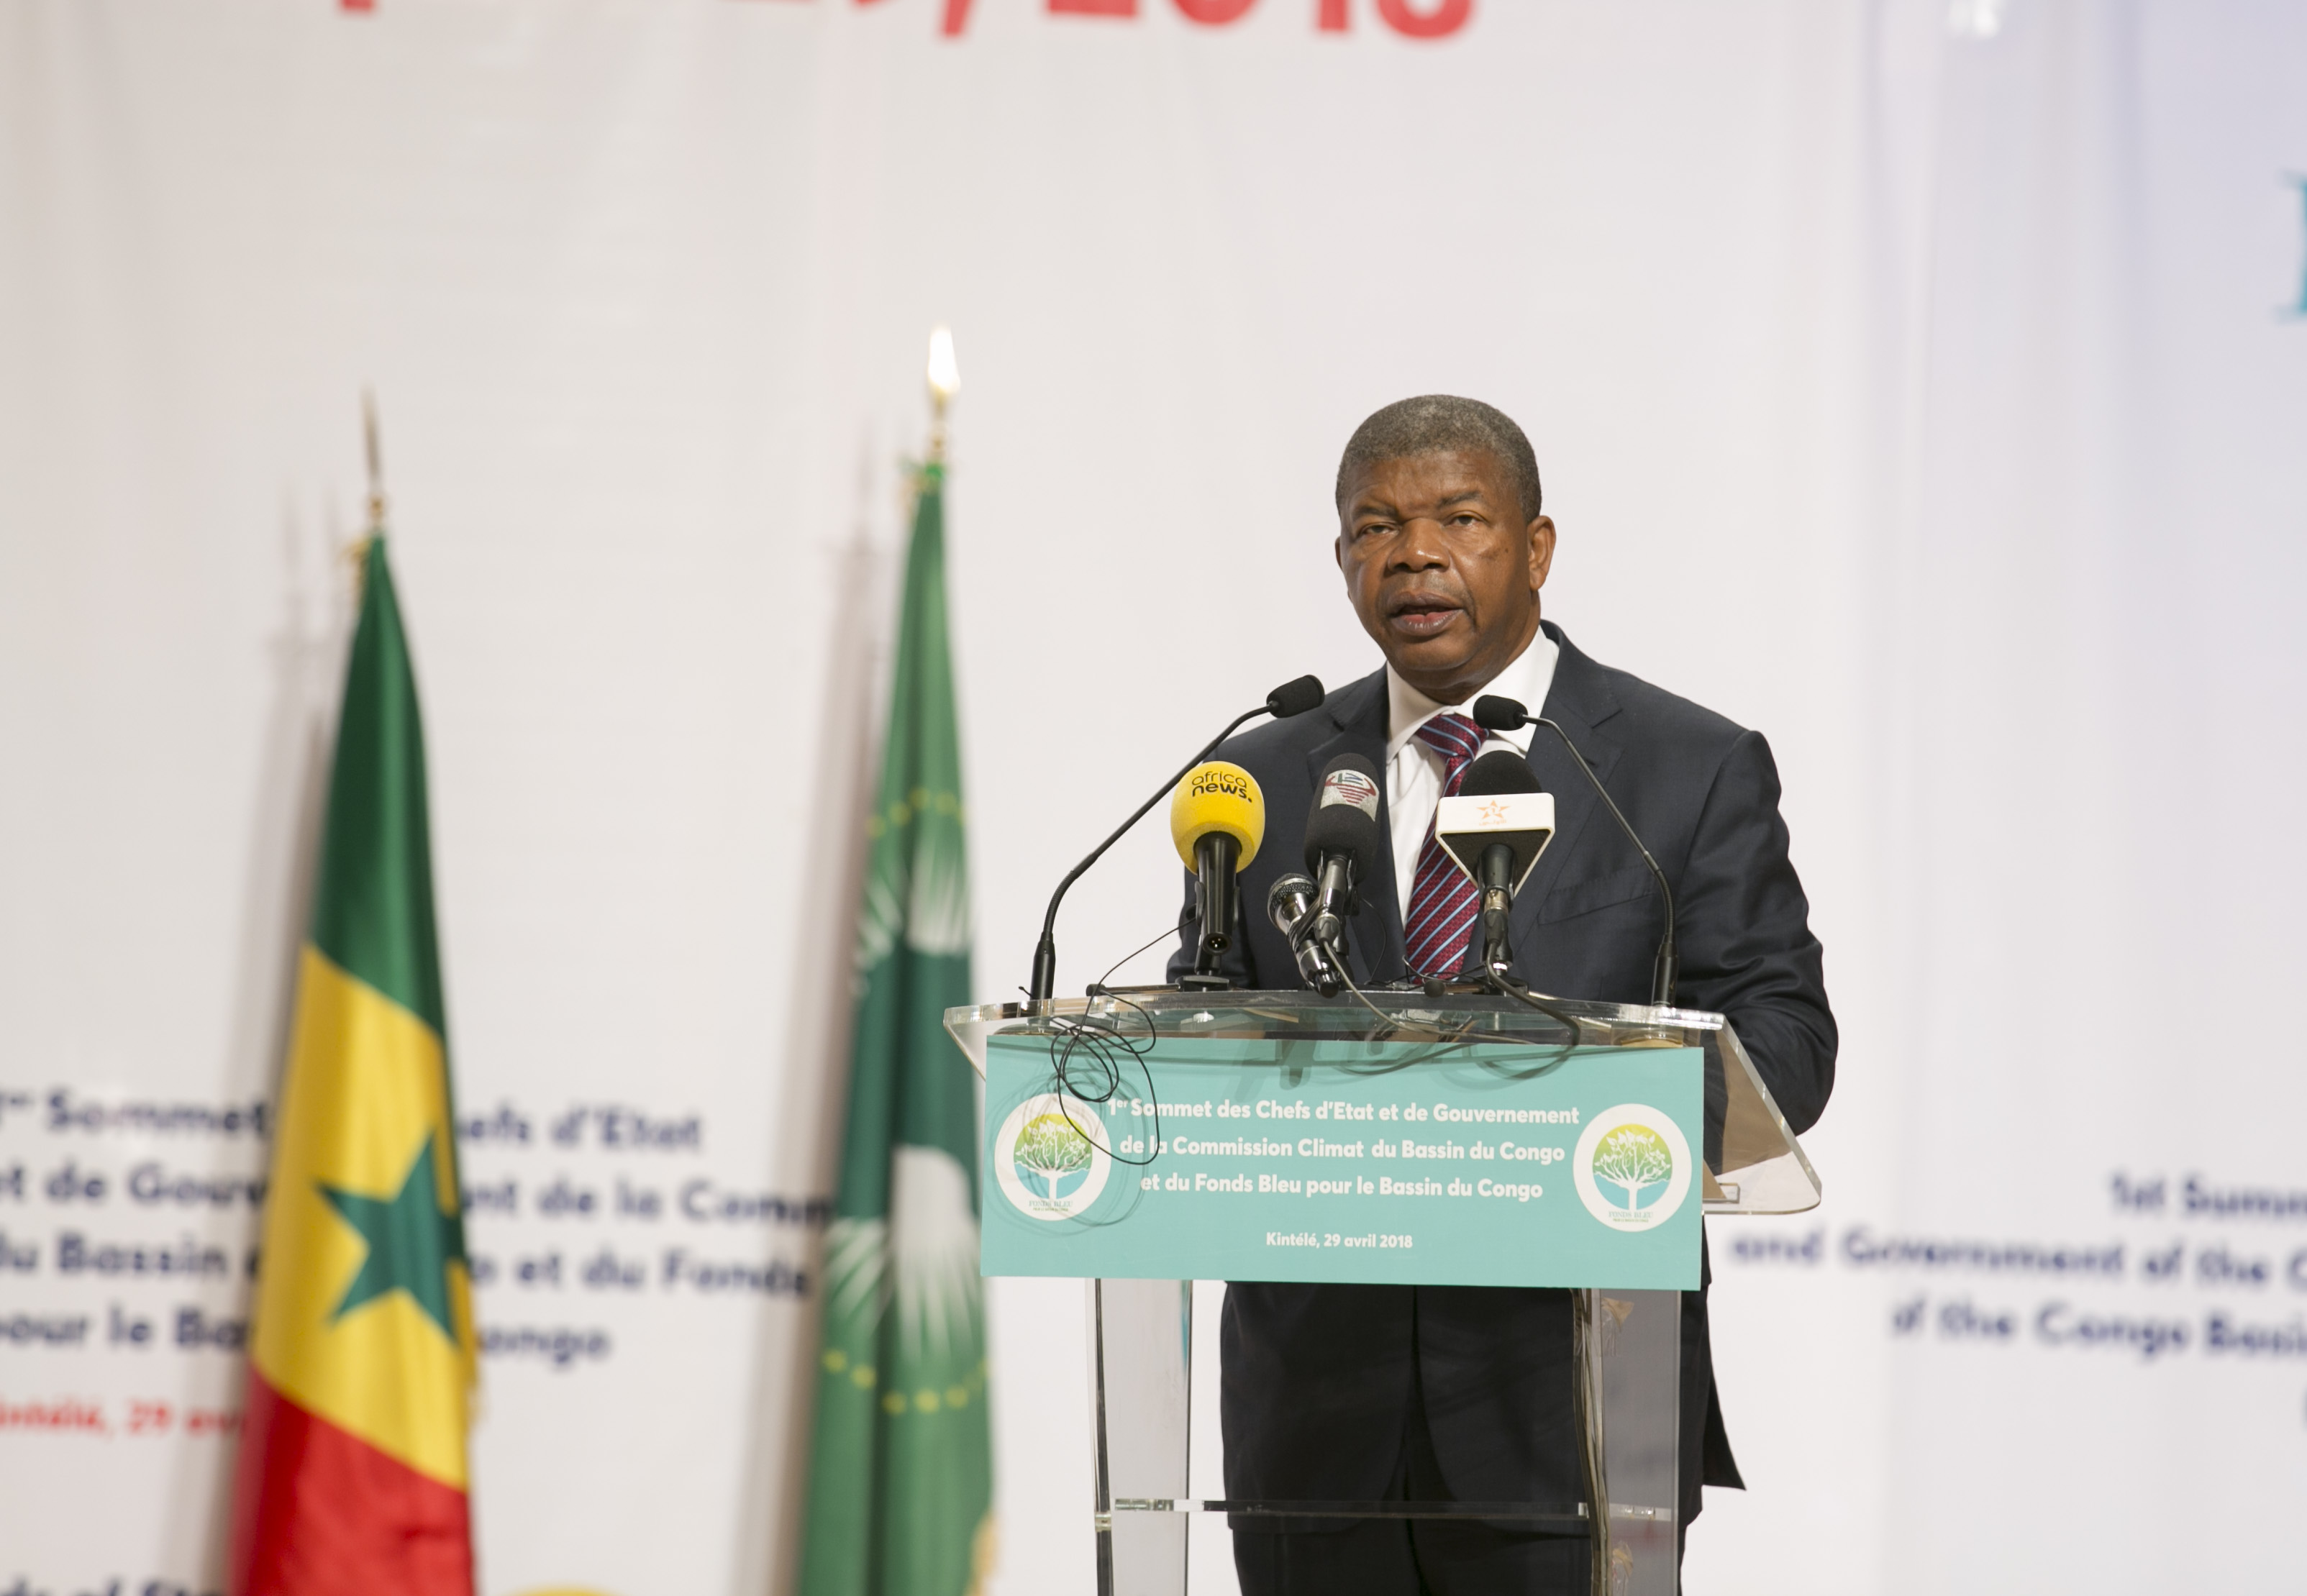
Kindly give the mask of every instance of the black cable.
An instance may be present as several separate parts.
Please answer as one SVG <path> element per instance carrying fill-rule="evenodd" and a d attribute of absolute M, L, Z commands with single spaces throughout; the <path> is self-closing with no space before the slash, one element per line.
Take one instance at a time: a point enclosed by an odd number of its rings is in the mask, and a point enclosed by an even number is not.
<path fill-rule="evenodd" d="M 1062 1111 L 1070 1125 L 1085 1142 L 1115 1161 L 1138 1168 L 1150 1164 L 1162 1153 L 1160 1101 L 1145 1058 L 1154 1042 L 1155 1027 L 1150 1013 L 1139 1004 L 1099 987 L 1092 988 L 1092 997 L 1102 997 L 1135 1012 L 1146 1026 L 1143 1038 L 1134 1037 L 1115 1024 L 1101 1024 L 1093 1018 L 1051 1017 L 1051 1062 Z M 1145 1083 L 1145 1102 L 1151 1105 L 1153 1123 L 1148 1154 L 1143 1159 L 1128 1158 L 1111 1149 L 1071 1117 L 1068 1098 L 1098 1105 L 1112 1102 L 1120 1094 L 1128 1061 L 1136 1063 Z M 1076 1082 L 1076 1070 L 1085 1072 L 1088 1081 Z"/>
<path fill-rule="evenodd" d="M 1360 987 L 1352 981 L 1343 949 L 1334 943 L 1324 944 L 1347 991 L 1380 1022 L 1382 1029 L 1368 1039 L 1379 1043 L 1396 1034 L 1425 1033 L 1435 1045 L 1445 1049 L 1471 1043 L 1479 1016 L 1471 1016 L 1454 1032 L 1445 1032 L 1436 1025 L 1413 1025 L 1378 1008 Z M 1359 1075 L 1383 1074 L 1430 1060 L 1414 1057 L 1394 1061 L 1374 1068 L 1351 1060 L 1342 1060 L 1336 1066 L 1346 1073 Z"/>
<path fill-rule="evenodd" d="M 1402 1028 L 1399 1021 L 1378 1008 L 1352 980 L 1348 963 L 1342 956 L 1342 949 L 1325 942 L 1323 947 L 1339 974 L 1342 982 L 1356 1000 L 1376 1017 L 1388 1032 Z"/>
<path fill-rule="evenodd" d="M 1568 1028 L 1569 1039 L 1552 1058 L 1527 1071 L 1505 1070 L 1486 1061 L 1484 1066 L 1514 1079 L 1532 1078 L 1558 1068 L 1584 1043 L 1583 1027 L 1575 1017 L 1534 992 L 1506 972 L 1492 965 L 1488 971 L 1490 987 L 1495 991 L 1514 998 Z"/>
<path fill-rule="evenodd" d="M 1108 984 L 1112 974 L 1125 964 L 1162 942 L 1164 939 L 1180 936 L 1185 917 L 1181 914 L 1179 924 L 1164 929 L 1141 946 L 1119 958 L 1093 982 L 1086 989 L 1085 995 L 1092 998 L 1111 995 Z"/>

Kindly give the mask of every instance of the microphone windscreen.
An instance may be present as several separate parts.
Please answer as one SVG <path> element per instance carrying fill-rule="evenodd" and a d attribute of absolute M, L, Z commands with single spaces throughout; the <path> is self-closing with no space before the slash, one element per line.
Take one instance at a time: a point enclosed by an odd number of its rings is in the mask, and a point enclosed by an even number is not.
<path fill-rule="evenodd" d="M 1368 760 L 1356 754 L 1344 754 L 1331 762 L 1325 772 L 1308 819 L 1305 841 L 1305 856 L 1308 871 L 1318 872 L 1323 854 L 1345 854 L 1352 859 L 1358 879 L 1374 869 L 1380 841 L 1379 819 L 1380 793 L 1376 768 Z"/>
<path fill-rule="evenodd" d="M 1281 876 L 1268 891 L 1267 912 L 1273 924 L 1286 936 L 1293 934 L 1308 914 L 1316 894 L 1316 884 L 1308 876 L 1293 872 Z"/>
<path fill-rule="evenodd" d="M 1325 690 L 1317 676 L 1308 674 L 1285 683 L 1273 691 L 1266 700 L 1267 710 L 1275 718 L 1289 718 L 1304 713 L 1322 704 L 1325 699 Z"/>
<path fill-rule="evenodd" d="M 1529 723 L 1530 717 L 1525 708 L 1520 701 L 1499 695 L 1483 695 L 1474 703 L 1472 719 L 1483 729 L 1495 732 L 1516 730 Z"/>
<path fill-rule="evenodd" d="M 1196 845 L 1204 837 L 1218 832 L 1234 837 L 1239 848 L 1236 869 L 1246 867 L 1257 854 L 1265 828 L 1264 802 L 1258 784 L 1244 768 L 1225 761 L 1211 760 L 1196 767 L 1179 783 L 1170 809 L 1172 838 L 1188 870 L 1196 868 Z"/>
<path fill-rule="evenodd" d="M 1523 755 L 1509 748 L 1497 748 L 1479 756 L 1468 769 L 1459 792 L 1465 796 L 1488 796 L 1514 793 L 1530 793 L 1543 790 Z"/>

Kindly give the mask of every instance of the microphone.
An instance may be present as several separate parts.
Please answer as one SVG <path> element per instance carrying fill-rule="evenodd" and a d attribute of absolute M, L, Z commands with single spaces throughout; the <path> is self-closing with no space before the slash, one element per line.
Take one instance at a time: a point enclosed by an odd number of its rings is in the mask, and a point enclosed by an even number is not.
<path fill-rule="evenodd" d="M 1437 842 L 1481 892 L 1485 965 L 1502 977 L 1511 970 L 1509 917 L 1512 902 L 1553 837 L 1554 799 L 1543 791 L 1521 752 L 1503 747 L 1479 757 L 1469 768 L 1458 794 L 1439 800 L 1435 825 Z"/>
<path fill-rule="evenodd" d="M 1342 945 L 1345 920 L 1359 913 L 1358 887 L 1375 867 L 1382 840 L 1378 820 L 1380 791 L 1375 767 L 1363 757 L 1348 752 L 1333 760 L 1324 773 L 1305 830 L 1304 862 L 1316 887 L 1313 917 L 1305 929 L 1308 939 L 1322 946 L 1341 965 L 1345 962 Z"/>
<path fill-rule="evenodd" d="M 1317 707 L 1325 701 L 1326 691 L 1317 676 L 1309 674 L 1280 685 L 1269 694 L 1262 711 L 1255 710 L 1237 720 L 1235 725 L 1260 712 L 1268 714 L 1277 719 L 1291 718 Z"/>
<path fill-rule="evenodd" d="M 1651 1002 L 1656 1007 L 1672 1005 L 1679 970 L 1676 944 L 1676 918 L 1670 886 L 1661 868 L 1640 839 L 1585 758 L 1557 723 L 1541 716 L 1531 716 L 1520 701 L 1497 695 L 1485 695 L 1475 701 L 1472 716 L 1478 725 L 1489 731 L 1509 731 L 1533 725 L 1546 726 L 1560 740 L 1652 873 L 1663 899 L 1665 924 L 1655 958 Z"/>
<path fill-rule="evenodd" d="M 1324 945 L 1305 934 L 1315 912 L 1317 890 L 1315 881 L 1305 874 L 1291 872 L 1278 879 L 1268 894 L 1267 911 L 1272 923 L 1288 940 L 1302 979 L 1325 997 L 1334 996 L 1343 983 Z"/>
<path fill-rule="evenodd" d="M 1196 875 L 1196 914 L 1200 925 L 1195 970 L 1181 981 L 1181 986 L 1226 986 L 1231 983 L 1218 973 L 1222 957 L 1231 947 L 1239 909 L 1236 874 L 1255 858 L 1265 834 L 1265 806 L 1259 785 L 1246 769 L 1226 761 L 1209 761 L 1195 767 L 1177 786 L 1171 808 L 1171 833 L 1181 859 Z"/>
<path fill-rule="evenodd" d="M 1174 776 L 1163 783 L 1118 828 L 1068 871 L 1057 887 L 1046 908 L 1043 926 L 1033 957 L 1027 994 L 1030 1010 L 1047 1003 L 1054 994 L 1056 961 L 1054 923 L 1063 898 L 1069 888 L 1180 781 L 1242 725 L 1262 714 L 1286 719 L 1309 711 L 1325 701 L 1325 691 L 1318 678 L 1309 674 L 1282 684 L 1269 693 L 1264 704 L 1237 716 Z"/>

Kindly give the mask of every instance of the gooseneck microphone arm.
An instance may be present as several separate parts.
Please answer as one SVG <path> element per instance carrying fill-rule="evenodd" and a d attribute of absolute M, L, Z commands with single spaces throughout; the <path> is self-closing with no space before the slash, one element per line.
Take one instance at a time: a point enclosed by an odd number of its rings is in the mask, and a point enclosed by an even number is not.
<path fill-rule="evenodd" d="M 1532 717 L 1532 723 L 1548 728 L 1561 741 L 1651 872 L 1661 895 L 1664 914 L 1663 931 L 1654 961 L 1652 1002 L 1655 1007 L 1672 1007 L 1678 977 L 1676 911 L 1670 885 L 1661 867 L 1637 835 L 1586 759 L 1558 724 L 1543 716 Z"/>
<path fill-rule="evenodd" d="M 1675 908 L 1671 888 L 1660 866 L 1637 835 L 1586 759 L 1558 724 L 1541 716 L 1531 716 L 1519 701 L 1496 695 L 1485 695 L 1475 703 L 1473 719 L 1484 728 L 1496 731 L 1515 730 L 1527 725 L 1544 725 L 1558 738 L 1652 873 L 1662 897 L 1666 922 L 1654 963 L 1651 1004 L 1657 1007 L 1671 1007 L 1678 977 Z"/>
<path fill-rule="evenodd" d="M 1033 957 L 1029 998 L 1036 1003 L 1049 1000 L 1054 993 L 1056 951 L 1054 942 L 1054 923 L 1063 898 L 1071 886 L 1196 768 L 1241 725 L 1269 710 L 1264 705 L 1239 716 L 1190 759 L 1125 820 L 1061 880 L 1049 902 L 1040 938 Z"/>
<path fill-rule="evenodd" d="M 1048 905 L 1041 934 L 1033 957 L 1028 995 L 1031 1004 L 1045 1003 L 1054 996 L 1056 961 L 1054 925 L 1063 897 L 1073 884 L 1198 766 L 1242 725 L 1263 714 L 1283 719 L 1319 706 L 1326 695 L 1318 679 L 1308 674 L 1275 689 L 1263 704 L 1236 716 L 1060 880 Z"/>

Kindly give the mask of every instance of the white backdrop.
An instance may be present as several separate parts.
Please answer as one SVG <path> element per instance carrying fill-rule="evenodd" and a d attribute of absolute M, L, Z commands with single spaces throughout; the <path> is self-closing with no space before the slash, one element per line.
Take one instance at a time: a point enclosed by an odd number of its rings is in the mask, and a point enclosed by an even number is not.
<path fill-rule="evenodd" d="M 626 1596 L 773 1592 L 789 1581 L 813 1231 L 778 1214 L 827 1190 L 859 814 L 926 330 L 950 321 L 963 360 L 950 541 L 984 997 L 1022 982 L 1042 897 L 1069 859 L 1234 708 L 1307 668 L 1342 682 L 1372 665 L 1330 566 L 1328 482 L 1347 431 L 1383 401 L 1436 389 L 1489 399 L 1532 433 L 1564 537 L 1546 607 L 1585 648 L 1769 733 L 1844 1035 L 1840 1090 L 1810 1146 L 1830 1195 L 1814 1216 L 1715 1223 L 1717 1358 L 1748 1494 L 1711 1492 L 1689 1556 L 1693 1590 L 1793 1593 L 2280 1587 L 2307 1475 L 2307 1092 L 2295 1034 L 2307 653 L 2307 10 L 2203 0 L 1482 0 L 1447 38 L 1411 40 L 1367 1 L 1263 0 L 1216 27 L 1163 0 L 1111 17 L 978 0 L 948 38 L 932 0 L 381 0 L 374 13 L 222 0 L 0 0 L 0 1591 L 214 1591 L 258 1137 L 219 1116 L 266 1096 L 278 1062 L 359 516 L 358 390 L 379 392 L 400 576 L 430 726 L 442 933 L 489 1327 L 475 1489 L 487 1596 L 570 1585 Z M 992 1291 L 1003 1595 L 1085 1590 L 1089 1539 L 1078 1288 L 1005 1282 Z M 1077 890 L 1062 928 L 1062 985 L 1076 989 L 1172 912 L 1175 866 L 1149 831 Z"/>

